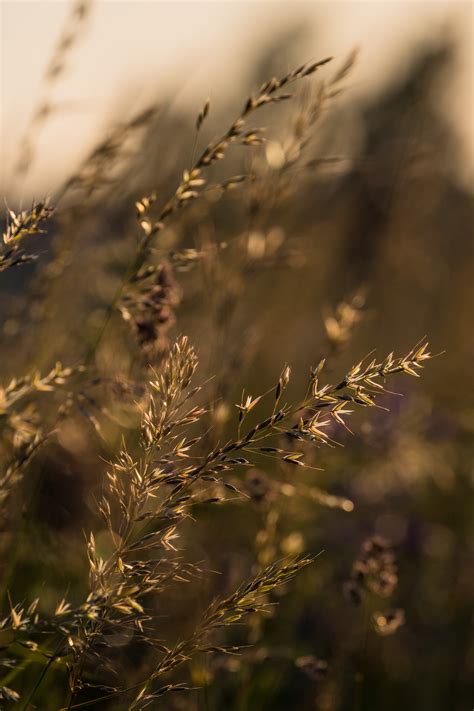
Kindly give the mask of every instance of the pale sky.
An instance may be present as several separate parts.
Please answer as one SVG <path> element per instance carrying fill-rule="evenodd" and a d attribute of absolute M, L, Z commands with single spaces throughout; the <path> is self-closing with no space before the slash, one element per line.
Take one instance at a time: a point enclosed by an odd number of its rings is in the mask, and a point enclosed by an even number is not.
<path fill-rule="evenodd" d="M 53 96 L 65 108 L 49 121 L 38 142 L 38 159 L 22 191 L 25 198 L 51 191 L 77 164 L 104 125 L 123 102 L 124 91 L 139 110 L 152 96 L 159 97 L 166 87 L 179 86 L 177 101 L 192 106 L 194 116 L 208 95 L 214 104 L 229 91 L 235 92 L 237 101 L 252 88 L 245 82 L 246 74 L 261 42 L 267 45 L 278 28 L 302 17 L 315 42 L 302 48 L 301 62 L 316 60 L 331 55 L 342 60 L 355 45 L 361 49 L 358 65 L 353 74 L 351 90 L 364 95 L 374 91 L 403 66 L 407 66 L 414 47 L 449 32 L 459 39 L 459 66 L 449 79 L 449 89 L 439 108 L 450 118 L 464 143 L 466 160 L 465 171 L 466 179 L 472 178 L 474 149 L 473 28 L 473 4 L 469 2 L 418 0 L 338 0 L 305 2 L 252 0 L 204 2 L 200 0 L 164 2 L 160 0 L 96 0 L 80 41 L 70 55 L 67 72 L 59 81 Z M 41 79 L 70 7 L 68 0 L 1 0 L 1 189 L 8 192 L 12 165 L 35 102 L 41 98 Z"/>

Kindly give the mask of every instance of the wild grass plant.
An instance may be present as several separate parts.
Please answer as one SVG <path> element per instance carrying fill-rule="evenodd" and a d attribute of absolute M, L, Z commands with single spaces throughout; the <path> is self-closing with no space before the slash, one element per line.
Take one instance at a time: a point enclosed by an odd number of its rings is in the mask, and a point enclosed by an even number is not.
<path fill-rule="evenodd" d="M 431 354 L 404 310 L 407 337 L 395 327 L 391 346 L 367 343 L 366 333 L 384 290 L 366 264 L 360 268 L 313 234 L 313 218 L 320 232 L 335 230 L 324 174 L 331 182 L 350 158 L 325 150 L 339 111 L 337 101 L 354 69 L 355 52 L 333 70 L 331 58 L 311 61 L 258 85 L 222 131 L 210 126 L 216 102 L 206 100 L 181 144 L 193 133 L 190 150 L 179 148 L 161 174 L 145 162 L 164 108 L 151 105 L 114 124 L 54 195 L 25 209 L 7 209 L 0 255 L 0 278 L 27 273 L 10 313 L 5 314 L 5 366 L 0 390 L 2 563 L 0 639 L 2 658 L 0 697 L 5 709 L 178 709 L 361 708 L 377 683 L 369 670 L 390 652 L 397 661 L 395 679 L 406 679 L 401 636 L 419 613 L 406 592 L 407 568 L 397 548 L 410 527 L 396 507 L 403 477 L 414 489 L 432 475 L 445 488 L 454 455 L 445 442 L 429 439 L 434 411 L 401 376 L 419 377 Z M 45 76 L 45 93 L 60 78 L 90 10 L 89 3 L 77 3 Z M 35 134 L 49 117 L 45 98 L 26 132 L 15 174 L 21 180 L 36 157 Z M 436 551 L 451 551 L 447 530 L 437 523 L 431 544 Z M 316 179 L 323 201 L 322 217 L 307 194 Z M 314 307 L 313 284 L 319 280 L 329 297 Z M 380 259 L 388 272 L 398 262 L 389 246 Z M 356 212 L 343 190 L 337 210 Z M 393 388 L 407 392 L 407 408 Z M 385 497 L 395 504 L 387 511 L 379 502 Z M 396 355 L 409 336 L 415 344 Z M 350 280 L 338 265 L 346 258 Z M 294 366 L 285 362 L 288 351 L 296 357 Z M 374 254 L 361 239 L 361 253 Z M 465 600 L 462 583 L 454 594 Z"/>

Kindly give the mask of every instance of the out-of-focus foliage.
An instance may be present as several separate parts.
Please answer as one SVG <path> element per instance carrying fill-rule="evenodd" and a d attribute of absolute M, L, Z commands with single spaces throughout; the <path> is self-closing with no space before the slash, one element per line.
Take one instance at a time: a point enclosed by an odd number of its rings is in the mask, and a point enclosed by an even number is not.
<path fill-rule="evenodd" d="M 351 397 L 331 403 L 328 419 L 308 410 L 258 454 L 211 470 L 211 499 L 221 498 L 220 479 L 245 496 L 208 508 L 199 499 L 168 514 L 182 518 L 177 550 L 184 550 L 178 573 L 191 582 L 162 588 L 140 624 L 166 658 L 167 684 L 197 689 L 150 700 L 151 708 L 260 710 L 463 709 L 472 705 L 474 658 L 472 626 L 474 379 L 473 375 L 474 251 L 472 236 L 472 196 L 457 182 L 458 145 L 436 108 L 442 80 L 449 74 L 454 48 L 442 45 L 413 57 L 408 72 L 362 105 L 347 90 L 358 71 L 352 56 L 312 70 L 310 63 L 279 85 L 261 82 L 286 72 L 273 52 L 261 59 L 251 104 L 232 96 L 232 107 L 208 105 L 192 116 L 153 106 L 118 123 L 51 200 L 56 212 L 34 205 L 30 217 L 10 213 L 5 249 L 15 246 L 14 225 L 48 210 L 47 234 L 22 238 L 36 262 L 2 273 L 0 425 L 2 437 L 0 483 L 6 490 L 1 516 L 2 612 L 12 629 L 0 630 L 0 646 L 7 647 L 27 618 L 69 615 L 88 599 L 87 615 L 105 617 L 98 591 L 104 580 L 119 595 L 110 571 L 100 578 L 101 560 L 118 562 L 120 546 L 96 512 L 106 480 L 115 487 L 111 507 L 131 504 L 110 473 L 127 471 L 138 490 L 143 472 L 123 447 L 149 453 L 150 442 L 161 442 L 163 391 L 174 402 L 157 375 L 170 346 L 182 333 L 192 342 L 200 361 L 195 418 L 201 451 L 213 453 L 259 425 L 260 394 L 278 384 L 274 416 L 286 402 L 299 402 L 309 380 L 318 399 L 325 383 L 341 383 Z M 1 670 L 6 709 L 18 693 L 38 709 L 58 709 L 67 703 L 67 671 L 58 626 L 46 650 L 16 645 Z M 105 697 L 122 682 L 139 692 L 156 654 L 127 626 L 115 634 L 101 626 L 108 657 L 97 651 L 104 689 L 75 688 L 71 707 L 103 694 L 95 708 L 128 709 L 132 698 Z M 177 651 L 192 658 L 178 674 L 166 653 L 178 639 L 188 639 L 197 621 L 208 621 L 216 611 L 207 607 L 215 596 L 250 613 L 239 626 L 219 639 L 212 657 L 195 644 Z M 438 357 L 418 379 L 394 377 L 372 406 L 372 380 L 355 381 L 372 360 L 389 374 L 391 350 L 405 354 L 427 334 Z M 241 589 L 238 604 L 230 593 L 253 574 L 268 597 L 265 615 Z M 272 568 L 284 557 L 318 556 L 296 579 Z M 180 443 L 159 465 L 172 486 L 176 454 L 187 459 L 187 444 Z M 86 664 L 68 674 L 75 684 L 97 681 Z M 121 612 L 139 619 L 142 611 L 131 590 Z M 84 630 L 71 638 L 69 654 L 81 659 Z M 149 584 L 149 560 L 132 574 Z M 288 91 L 297 95 L 273 107 L 274 97 Z M 146 400 L 150 379 L 162 399 Z M 139 442 L 137 404 L 146 412 Z M 238 655 L 222 653 L 224 645 L 243 646 Z M 417 374 L 411 358 L 396 367 Z M 171 527 L 164 542 L 174 548 Z M 85 545 L 83 531 L 95 532 Z M 367 355 L 359 370 L 350 369 Z"/>

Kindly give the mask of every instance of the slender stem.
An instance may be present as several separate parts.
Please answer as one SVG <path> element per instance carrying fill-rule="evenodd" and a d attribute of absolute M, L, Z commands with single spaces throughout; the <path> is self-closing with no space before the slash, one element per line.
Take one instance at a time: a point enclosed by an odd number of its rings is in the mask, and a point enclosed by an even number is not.
<path fill-rule="evenodd" d="M 25 702 L 22 708 L 22 711 L 26 711 L 26 710 L 31 703 L 38 689 L 45 677 L 53 663 L 56 661 L 59 650 L 62 646 L 62 642 L 60 642 L 57 647 L 55 652 L 51 656 L 48 661 L 45 665 L 36 683 L 28 697 Z"/>
<path fill-rule="evenodd" d="M 141 245 L 138 251 L 130 261 L 122 279 L 118 285 L 113 298 L 107 307 L 104 322 L 95 340 L 89 350 L 85 359 L 85 364 L 89 365 L 92 361 L 105 334 L 116 307 L 119 302 L 125 287 L 132 277 L 142 266 L 145 259 L 149 244 L 149 237 L 145 237 L 142 241 Z"/>

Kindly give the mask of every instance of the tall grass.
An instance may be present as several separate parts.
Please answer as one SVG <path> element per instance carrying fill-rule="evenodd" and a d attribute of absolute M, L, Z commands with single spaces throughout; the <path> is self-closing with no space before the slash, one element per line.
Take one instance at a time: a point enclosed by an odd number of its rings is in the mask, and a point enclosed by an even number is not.
<path fill-rule="evenodd" d="M 372 659 L 383 659 L 385 640 L 409 625 L 413 610 L 403 609 L 403 566 L 389 537 L 373 532 L 404 532 L 398 511 L 372 514 L 369 502 L 395 479 L 432 468 L 443 482 L 444 450 L 420 440 L 427 407 L 404 411 L 392 389 L 402 376 L 418 377 L 431 356 L 425 337 L 400 356 L 374 354 L 360 336 L 377 307 L 368 279 L 351 283 L 324 242 L 314 239 L 312 221 L 316 213 L 307 177 L 340 170 L 347 157 L 322 151 L 316 140 L 329 135 L 326 120 L 338 121 L 338 98 L 357 58 L 354 52 L 331 74 L 330 58 L 310 62 L 260 84 L 222 131 L 210 126 L 218 109 L 208 99 L 188 123 L 195 128 L 190 142 L 160 173 L 146 171 L 147 151 L 162 118 L 153 104 L 114 125 L 52 197 L 23 210 L 7 209 L 0 255 L 1 278 L 27 274 L 4 330 L 19 343 L 17 363 L 5 345 L 5 380 L 0 392 L 2 559 L 0 642 L 2 661 L 0 695 L 5 707 L 52 709 L 271 708 L 280 685 L 284 691 L 276 707 L 296 708 L 303 696 L 293 688 L 297 679 L 312 684 L 306 708 L 335 709 L 363 707 Z M 44 85 L 58 80 L 88 14 L 88 4 L 79 3 L 55 52 Z M 35 134 L 49 115 L 44 108 L 34 115 L 19 157 L 17 177 L 24 176 L 35 156 Z M 330 269 L 325 304 L 314 304 L 313 283 Z M 326 644 L 304 632 L 314 624 L 313 595 L 327 606 L 315 626 Z M 352 516 L 360 505 L 359 527 L 342 534 L 341 516 Z M 355 607 L 338 613 L 335 588 Z M 296 364 L 285 363 L 285 343 L 291 342 Z M 340 213 L 323 214 L 323 224 L 337 225 Z M 404 306 L 407 340 L 415 329 Z M 417 390 L 401 384 L 411 403 Z M 404 347 L 394 329 L 392 347 Z M 341 470 L 352 476 L 351 486 L 342 481 Z M 307 256 L 313 241 L 316 261 Z M 187 145 L 188 133 L 175 141 Z"/>

